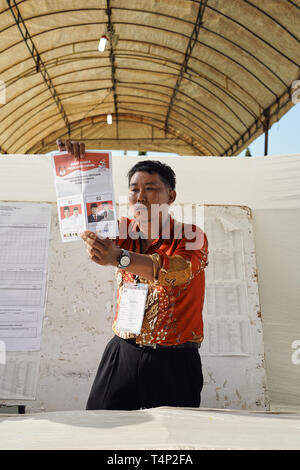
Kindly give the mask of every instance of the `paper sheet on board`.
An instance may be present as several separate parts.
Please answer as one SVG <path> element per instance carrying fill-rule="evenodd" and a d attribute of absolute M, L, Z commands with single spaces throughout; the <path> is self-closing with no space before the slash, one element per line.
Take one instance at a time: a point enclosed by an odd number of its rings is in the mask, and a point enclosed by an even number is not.
<path fill-rule="evenodd" d="M 0 339 L 5 345 L 6 351 L 39 351 L 40 345 L 45 299 L 48 251 L 50 228 L 51 206 L 47 204 L 19 203 L 0 203 Z"/>

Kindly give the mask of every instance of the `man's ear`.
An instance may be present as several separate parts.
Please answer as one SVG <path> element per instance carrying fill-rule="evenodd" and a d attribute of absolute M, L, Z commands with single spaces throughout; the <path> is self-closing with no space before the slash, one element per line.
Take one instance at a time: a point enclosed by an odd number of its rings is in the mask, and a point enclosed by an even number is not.
<path fill-rule="evenodd" d="M 176 197 L 176 191 L 174 190 L 170 190 L 169 193 L 169 198 L 168 202 L 169 206 L 171 204 L 175 201 Z"/>

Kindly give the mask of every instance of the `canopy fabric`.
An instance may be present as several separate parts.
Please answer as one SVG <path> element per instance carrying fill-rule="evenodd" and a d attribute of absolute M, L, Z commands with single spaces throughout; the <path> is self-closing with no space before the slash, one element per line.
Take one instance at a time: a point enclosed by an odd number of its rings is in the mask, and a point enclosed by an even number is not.
<path fill-rule="evenodd" d="M 56 148 L 55 141 L 57 137 L 84 140 L 90 148 L 143 150 L 173 152 L 183 155 L 237 155 L 294 105 L 292 98 L 294 82 L 299 79 L 300 49 L 300 0 L 294 0 L 147 0 L 19 0 L 0 0 L 0 80 L 5 83 L 6 103 L 0 105 L 0 152 L 12 154 L 46 153 Z M 98 52 L 99 38 L 105 34 L 109 40 L 105 52 Z M 107 125 L 107 114 L 112 114 L 113 124 Z"/>

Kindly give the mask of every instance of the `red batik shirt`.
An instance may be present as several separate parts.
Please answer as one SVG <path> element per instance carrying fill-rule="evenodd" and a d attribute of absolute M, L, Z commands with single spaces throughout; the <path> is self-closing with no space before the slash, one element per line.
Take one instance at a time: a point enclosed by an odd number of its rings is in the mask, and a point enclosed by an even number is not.
<path fill-rule="evenodd" d="M 118 291 L 117 296 L 117 306 L 112 328 L 115 334 L 125 339 L 136 338 L 136 343 L 156 343 L 164 345 L 175 345 L 190 341 L 201 342 L 203 338 L 203 324 L 202 313 L 205 291 L 205 275 L 204 270 L 207 264 L 208 250 L 208 244 L 206 235 L 200 228 L 193 225 L 184 225 L 170 217 L 170 236 L 167 240 L 160 238 L 154 241 L 144 254 L 159 253 L 162 267 L 159 272 L 158 281 L 152 282 L 140 277 L 140 282 L 147 283 L 149 287 L 141 333 L 138 335 L 117 331 L 116 326 L 123 284 L 134 281 L 135 275 L 120 269 L 117 272 Z M 130 251 L 140 251 L 139 240 L 133 240 L 129 233 L 126 239 L 118 238 L 117 242 L 120 247 Z M 139 229 L 133 220 L 122 218 L 118 227 L 124 231 L 124 223 L 128 232 L 137 234 Z"/>

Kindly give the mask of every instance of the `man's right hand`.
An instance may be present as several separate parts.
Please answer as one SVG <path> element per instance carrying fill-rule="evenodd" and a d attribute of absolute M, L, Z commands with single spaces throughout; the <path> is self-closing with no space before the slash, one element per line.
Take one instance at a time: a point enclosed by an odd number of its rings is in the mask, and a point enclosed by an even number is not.
<path fill-rule="evenodd" d="M 72 141 L 68 140 L 62 141 L 61 139 L 57 139 L 56 142 L 60 151 L 67 151 L 67 152 L 75 157 L 75 159 L 80 160 L 80 159 L 85 157 L 85 144 L 82 142 Z"/>

